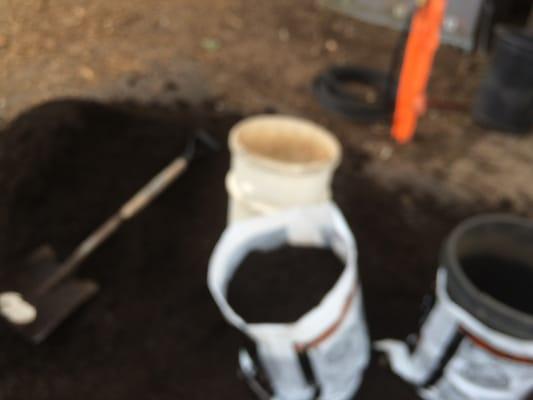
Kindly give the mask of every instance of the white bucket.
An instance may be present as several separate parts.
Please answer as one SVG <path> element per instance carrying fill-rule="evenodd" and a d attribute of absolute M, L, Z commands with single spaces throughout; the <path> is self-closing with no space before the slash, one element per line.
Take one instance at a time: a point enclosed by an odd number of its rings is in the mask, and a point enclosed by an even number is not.
<path fill-rule="evenodd" d="M 228 219 L 229 223 L 255 216 L 272 213 L 282 209 L 300 206 L 319 204 L 331 199 L 331 183 L 333 174 L 341 160 L 341 146 L 333 134 L 317 124 L 295 117 L 275 115 L 261 115 L 246 119 L 234 126 L 230 133 L 229 142 L 231 153 L 231 168 L 226 178 L 226 185 L 229 196 L 229 204 Z"/>
<path fill-rule="evenodd" d="M 239 364 L 241 372 L 251 389 L 262 399 L 289 400 L 350 400 L 358 389 L 370 356 L 369 339 L 364 316 L 362 292 L 358 276 L 356 242 L 347 224 L 339 209 L 331 203 L 319 206 L 299 208 L 249 220 L 229 226 L 218 243 L 210 260 L 208 275 L 208 287 L 225 319 L 253 342 L 253 349 L 241 349 L 239 353 Z M 253 250 L 269 251 L 285 245 L 330 248 L 344 262 L 345 268 L 338 280 L 318 305 L 292 323 L 247 323 L 227 302 L 227 291 L 230 281 L 246 255 Z M 265 380 L 269 387 L 264 386 Z"/>
<path fill-rule="evenodd" d="M 529 312 L 515 307 L 509 300 L 507 289 L 528 294 L 528 276 L 520 274 L 518 280 L 524 280 L 525 289 L 516 285 L 517 279 L 510 276 L 518 273 L 518 267 L 511 267 L 510 262 L 519 263 L 530 272 L 533 267 L 533 252 L 531 246 L 533 238 L 533 222 L 507 216 L 489 215 L 469 219 L 454 230 L 445 244 L 441 257 L 442 266 L 437 274 L 436 302 L 421 328 L 416 345 L 412 349 L 405 343 L 394 340 L 385 340 L 377 343 L 376 347 L 387 354 L 393 371 L 409 382 L 417 386 L 421 397 L 427 400 L 516 400 L 529 399 L 533 389 L 533 315 Z M 487 286 L 487 281 L 477 281 L 479 276 L 486 277 L 496 266 L 499 277 L 496 286 L 491 286 L 496 276 L 491 275 L 491 283 Z M 476 265 L 476 273 L 468 261 L 468 257 L 484 255 L 483 262 Z M 480 274 L 476 280 L 471 280 L 472 274 Z M 493 287 L 504 290 L 492 292 Z"/>

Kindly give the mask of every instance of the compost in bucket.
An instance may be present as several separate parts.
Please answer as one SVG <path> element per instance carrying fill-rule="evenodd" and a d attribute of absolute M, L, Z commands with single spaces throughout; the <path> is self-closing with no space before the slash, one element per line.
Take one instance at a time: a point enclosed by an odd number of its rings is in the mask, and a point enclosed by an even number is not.
<path fill-rule="evenodd" d="M 533 303 L 532 298 L 533 278 L 533 266 L 517 260 L 513 260 L 495 255 L 485 254 L 465 256 L 461 261 L 461 265 L 465 273 L 472 283 L 482 292 L 516 310 L 533 315 Z"/>
<path fill-rule="evenodd" d="M 306 313 L 319 304 L 322 299 L 333 287 L 345 267 L 331 250 L 307 247 L 292 247 L 286 246 L 267 252 L 255 251 L 250 253 L 244 260 L 235 274 L 229 286 L 228 297 L 229 303 L 237 313 L 246 321 L 252 323 L 270 322 L 275 323 L 288 323 L 296 321 Z"/>

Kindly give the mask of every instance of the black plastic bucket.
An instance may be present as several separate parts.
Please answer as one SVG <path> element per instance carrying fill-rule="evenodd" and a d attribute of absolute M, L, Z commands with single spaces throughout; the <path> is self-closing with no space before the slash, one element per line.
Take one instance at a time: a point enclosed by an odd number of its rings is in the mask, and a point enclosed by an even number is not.
<path fill-rule="evenodd" d="M 487 215 L 467 220 L 454 230 L 446 242 L 442 254 L 442 263 L 448 272 L 447 291 L 452 300 L 488 327 L 515 338 L 533 340 L 533 222 L 520 218 L 502 215 Z"/>
<path fill-rule="evenodd" d="M 529 32 L 499 27 L 497 31 L 497 40 L 494 55 L 489 70 L 482 83 L 474 105 L 473 116 L 475 121 L 486 128 L 519 133 L 529 132 L 533 126 L 533 32 Z"/>

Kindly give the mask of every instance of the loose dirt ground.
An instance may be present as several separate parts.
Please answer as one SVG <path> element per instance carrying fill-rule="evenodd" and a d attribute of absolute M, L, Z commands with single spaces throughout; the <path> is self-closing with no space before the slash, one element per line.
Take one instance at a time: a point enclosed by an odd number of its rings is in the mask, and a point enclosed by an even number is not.
<path fill-rule="evenodd" d="M 76 96 L 170 102 L 180 98 L 196 101 L 217 98 L 217 109 L 237 109 L 243 113 L 258 112 L 271 108 L 308 117 L 324 124 L 337 133 L 346 147 L 364 150 L 371 159 L 366 172 L 381 183 L 391 186 L 413 186 L 446 202 L 458 199 L 474 203 L 486 202 L 492 205 L 508 206 L 522 213 L 529 213 L 533 197 L 532 177 L 533 137 L 516 138 L 480 129 L 473 124 L 468 114 L 432 110 L 422 119 L 416 142 L 400 148 L 390 141 L 386 125 L 356 125 L 321 109 L 311 95 L 310 82 L 317 73 L 332 63 L 353 63 L 386 68 L 398 36 L 396 32 L 367 25 L 322 9 L 312 0 L 299 1 L 275 0 L 260 2 L 241 0 L 127 0 L 0 0 L 0 117 L 6 121 L 30 105 L 59 96 Z M 438 56 L 430 91 L 432 97 L 460 102 L 469 106 L 486 64 L 485 56 L 472 56 L 444 46 Z"/>

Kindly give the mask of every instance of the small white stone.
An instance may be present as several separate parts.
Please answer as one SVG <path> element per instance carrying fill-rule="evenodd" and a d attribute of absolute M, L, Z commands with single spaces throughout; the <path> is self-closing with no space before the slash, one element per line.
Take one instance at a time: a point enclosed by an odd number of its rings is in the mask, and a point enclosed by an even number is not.
<path fill-rule="evenodd" d="M 82 78 L 88 81 L 91 81 L 95 79 L 96 75 L 93 69 L 87 66 L 83 66 L 79 68 L 79 73 Z"/>
<path fill-rule="evenodd" d="M 379 153 L 379 155 L 380 159 L 385 160 L 386 160 L 390 159 L 393 153 L 393 151 L 392 147 L 385 145 L 386 146 L 382 147 Z"/>
<path fill-rule="evenodd" d="M 328 39 L 325 43 L 325 48 L 327 51 L 332 53 L 337 51 L 339 46 L 338 45 L 337 41 L 333 39 Z"/>

